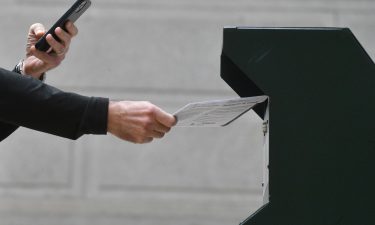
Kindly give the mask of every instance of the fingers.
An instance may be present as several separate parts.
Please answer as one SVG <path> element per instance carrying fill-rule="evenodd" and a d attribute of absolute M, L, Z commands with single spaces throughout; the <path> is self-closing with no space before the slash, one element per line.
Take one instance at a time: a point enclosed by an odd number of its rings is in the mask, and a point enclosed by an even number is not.
<path fill-rule="evenodd" d="M 157 122 L 154 129 L 155 131 L 164 133 L 168 133 L 171 129 L 170 127 L 167 127 L 162 124 L 161 124 L 158 122 Z"/>
<path fill-rule="evenodd" d="M 164 137 L 165 134 L 169 132 L 171 128 L 169 127 L 167 127 L 159 122 L 152 116 L 148 117 L 146 117 L 142 119 L 139 120 L 139 125 L 137 135 L 138 133 L 139 137 L 150 138 L 159 138 L 157 139 Z"/>
<path fill-rule="evenodd" d="M 29 29 L 27 41 L 26 48 L 26 55 L 27 57 L 31 56 L 30 50 L 33 45 L 45 34 L 45 29 L 43 25 L 39 23 L 34 23 L 36 24 L 32 24 Z"/>
<path fill-rule="evenodd" d="M 160 138 L 165 137 L 163 136 L 171 130 L 171 128 L 166 126 L 162 124 L 157 121 L 156 120 L 153 124 L 153 127 L 149 129 L 151 131 L 150 136 L 156 138 Z"/>
<path fill-rule="evenodd" d="M 55 29 L 55 32 L 56 36 L 61 40 L 59 41 L 58 41 L 50 34 L 47 35 L 46 39 L 48 43 L 51 47 L 54 52 L 59 56 L 63 55 L 67 52 L 71 42 L 72 36 L 68 33 L 59 27 Z"/>
<path fill-rule="evenodd" d="M 108 110 L 108 118 L 107 131 L 120 138 L 135 143 L 147 143 L 151 141 L 155 138 L 160 138 L 164 137 L 166 133 L 170 131 L 171 127 L 175 124 L 175 118 L 171 115 L 163 111 L 156 106 L 148 102 L 135 102 L 124 101 L 120 102 L 110 102 Z"/>
<path fill-rule="evenodd" d="M 78 28 L 70 21 L 68 21 L 65 26 L 66 29 L 69 34 L 73 37 L 77 35 L 78 33 Z"/>
<path fill-rule="evenodd" d="M 148 143 L 152 141 L 154 138 L 159 139 L 164 137 L 166 133 L 170 131 L 170 128 L 165 126 L 157 121 L 156 121 L 151 118 L 147 118 L 149 119 L 144 119 L 144 122 L 140 122 L 140 126 L 138 127 L 138 131 L 137 129 L 133 129 L 133 134 L 130 136 L 132 137 L 131 141 L 135 143 Z"/>
<path fill-rule="evenodd" d="M 32 73 L 25 73 L 33 76 L 39 76 L 43 73 L 56 67 L 63 61 L 71 43 L 72 38 L 78 34 L 78 30 L 72 22 L 68 21 L 65 25 L 65 29 L 59 28 L 61 27 L 56 28 L 54 32 L 56 36 L 50 34 L 46 36 L 46 40 L 51 47 L 47 52 L 42 52 L 35 49 L 35 45 L 39 39 L 45 35 L 46 31 L 43 25 L 39 23 L 36 23 L 30 26 L 26 48 L 26 56 L 24 70 L 30 71 Z"/>
<path fill-rule="evenodd" d="M 45 33 L 45 26 L 44 28 L 43 24 L 39 23 L 34 23 L 36 24 L 31 25 L 29 31 L 29 33 L 34 35 L 38 38 L 42 37 Z"/>
<path fill-rule="evenodd" d="M 151 135 L 150 133 L 151 138 L 158 138 L 159 139 L 164 137 L 165 133 L 163 132 L 159 132 L 155 130 L 153 131 L 152 131 Z"/>
<path fill-rule="evenodd" d="M 71 35 L 70 34 L 59 27 L 55 29 L 55 33 L 59 39 L 60 39 L 64 46 L 69 46 L 71 42 L 71 40 L 73 36 Z"/>
<path fill-rule="evenodd" d="M 165 133 L 167 133 L 170 131 L 171 127 L 175 125 L 176 121 L 175 117 L 159 108 L 155 106 L 153 106 L 151 112 L 152 112 L 151 117 L 155 119 L 153 120 L 156 120 L 149 124 L 152 126 L 147 129 L 151 130 L 151 134 L 153 138 L 160 138 L 164 137 Z"/>
<path fill-rule="evenodd" d="M 53 68 L 59 65 L 63 59 L 63 57 L 56 57 L 45 52 L 40 51 L 35 48 L 35 46 L 32 46 L 30 49 L 31 54 L 42 61 L 47 65 L 52 68 Z"/>
<path fill-rule="evenodd" d="M 167 113 L 162 110 L 158 108 L 155 111 L 155 115 L 157 120 L 162 124 L 167 127 L 173 127 L 176 123 L 176 118 L 172 115 L 168 113 Z"/>
<path fill-rule="evenodd" d="M 153 138 L 147 138 L 143 139 L 141 142 L 137 142 L 140 144 L 144 144 L 149 143 L 153 141 Z"/>
<path fill-rule="evenodd" d="M 65 49 L 66 49 L 64 45 L 56 40 L 56 38 L 55 40 L 51 34 L 48 34 L 46 37 L 46 39 L 48 43 L 51 47 L 51 48 L 56 55 L 61 56 L 59 55 L 64 55 L 66 51 Z"/>
<path fill-rule="evenodd" d="M 61 41 L 57 41 L 53 36 L 49 34 L 46 38 L 53 51 L 58 55 L 62 55 L 64 54 L 68 51 L 72 38 L 78 34 L 78 30 L 72 22 L 68 21 L 65 26 L 66 31 L 58 26 L 55 30 L 56 37 L 57 36 L 60 40 Z"/>

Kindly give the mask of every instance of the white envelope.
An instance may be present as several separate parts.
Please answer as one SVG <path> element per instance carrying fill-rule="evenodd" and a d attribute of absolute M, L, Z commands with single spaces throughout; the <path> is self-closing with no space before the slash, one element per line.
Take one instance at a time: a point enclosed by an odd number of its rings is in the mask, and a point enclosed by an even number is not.
<path fill-rule="evenodd" d="M 269 96 L 258 96 L 254 97 L 238 98 L 231 99 L 200 102 L 192 103 L 188 104 L 173 114 L 177 118 L 177 122 L 176 126 L 185 127 L 214 127 L 225 126 L 229 124 L 254 107 L 258 104 L 263 102 L 267 100 Z"/>

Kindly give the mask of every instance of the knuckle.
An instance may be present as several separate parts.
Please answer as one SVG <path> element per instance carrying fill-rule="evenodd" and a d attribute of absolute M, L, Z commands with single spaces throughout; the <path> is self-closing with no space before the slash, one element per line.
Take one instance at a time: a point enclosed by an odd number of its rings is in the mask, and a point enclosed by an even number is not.
<path fill-rule="evenodd" d="M 30 28 L 32 30 L 36 29 L 37 28 L 44 28 L 43 24 L 39 23 L 35 23 L 31 25 Z"/>
<path fill-rule="evenodd" d="M 148 104 L 146 108 L 146 111 L 148 115 L 154 115 L 156 111 L 156 108 L 153 104 L 149 103 Z"/>
<path fill-rule="evenodd" d="M 144 138 L 148 137 L 149 136 L 151 132 L 149 131 L 151 130 L 146 128 L 142 130 L 140 134 L 141 137 Z"/>
<path fill-rule="evenodd" d="M 145 101 L 141 102 L 145 107 L 148 107 L 152 105 L 149 101 Z"/>
<path fill-rule="evenodd" d="M 153 120 L 151 118 L 147 118 L 146 120 L 145 118 L 144 125 L 145 131 L 147 131 L 153 128 L 154 124 Z"/>
<path fill-rule="evenodd" d="M 141 137 L 137 137 L 139 138 L 136 138 L 134 143 L 139 144 L 145 143 L 146 142 L 146 138 Z"/>

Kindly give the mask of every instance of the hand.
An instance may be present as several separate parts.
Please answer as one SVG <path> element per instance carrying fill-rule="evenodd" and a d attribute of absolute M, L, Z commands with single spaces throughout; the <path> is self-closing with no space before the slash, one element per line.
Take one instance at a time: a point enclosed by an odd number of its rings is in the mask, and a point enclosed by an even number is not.
<path fill-rule="evenodd" d="M 147 102 L 139 102 L 123 101 L 119 102 L 109 102 L 108 121 L 107 131 L 121 139 L 136 143 L 146 143 L 150 142 L 155 138 L 162 138 L 166 133 L 170 131 L 171 127 L 175 125 L 176 121 L 175 117 L 163 111 L 159 108 L 152 104 Z"/>
<path fill-rule="evenodd" d="M 54 39 L 52 35 L 48 34 L 46 37 L 47 42 L 51 47 L 49 51 L 47 52 L 38 51 L 35 47 L 36 42 L 46 33 L 45 29 L 43 25 L 39 23 L 34 24 L 30 27 L 29 31 L 27 44 L 26 49 L 26 58 L 24 61 L 24 65 L 23 70 L 25 74 L 30 75 L 38 79 L 39 79 L 42 74 L 58 66 L 64 60 L 65 56 L 68 51 L 72 37 L 77 36 L 78 30 L 73 23 L 69 21 L 65 26 L 67 32 L 59 27 L 55 29 L 55 33 L 61 41 L 61 43 Z"/>

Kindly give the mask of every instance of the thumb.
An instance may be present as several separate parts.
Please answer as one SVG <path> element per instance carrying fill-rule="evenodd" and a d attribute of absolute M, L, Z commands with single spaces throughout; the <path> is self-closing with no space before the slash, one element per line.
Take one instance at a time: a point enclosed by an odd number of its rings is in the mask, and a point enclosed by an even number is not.
<path fill-rule="evenodd" d="M 41 38 L 45 33 L 45 28 L 43 24 L 39 23 L 34 23 L 36 24 L 31 25 L 30 29 L 30 33 L 35 35 L 37 39 Z"/>
<path fill-rule="evenodd" d="M 166 112 L 159 108 L 156 111 L 156 119 L 162 124 L 168 127 L 173 127 L 176 123 L 177 122 L 175 117 L 172 115 Z"/>

